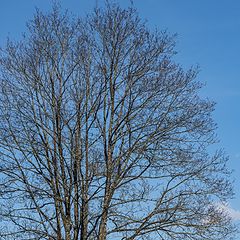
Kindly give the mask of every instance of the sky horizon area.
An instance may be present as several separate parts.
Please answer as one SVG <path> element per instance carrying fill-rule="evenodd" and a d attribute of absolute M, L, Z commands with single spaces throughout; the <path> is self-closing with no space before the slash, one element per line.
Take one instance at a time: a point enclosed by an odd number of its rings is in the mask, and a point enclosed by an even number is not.
<path fill-rule="evenodd" d="M 207 85 L 201 91 L 202 95 L 216 102 L 216 105 L 213 117 L 218 126 L 216 131 L 219 141 L 216 145 L 217 148 L 222 148 L 229 157 L 229 168 L 233 170 L 232 179 L 234 183 L 235 197 L 229 201 L 225 207 L 236 222 L 240 223 L 240 146 L 240 68 L 240 1 L 236 0 L 229 1 L 225 0 L 204 0 L 200 1 L 184 0 L 180 1 L 176 0 L 137 0 L 133 1 L 127 0 L 119 0 L 117 1 L 123 7 L 130 6 L 132 1 L 134 6 L 138 11 L 141 18 L 146 19 L 149 27 L 153 29 L 167 30 L 171 34 L 177 34 L 176 42 L 177 40 L 176 50 L 178 53 L 175 58 L 178 63 L 185 69 L 195 66 L 199 66 L 200 70 L 197 80 L 198 79 Z M 12 40 L 17 40 L 21 39 L 22 33 L 27 31 L 26 22 L 32 19 L 37 8 L 43 11 L 47 11 L 51 9 L 52 5 L 52 1 L 42 0 L 26 0 L 22 1 L 12 0 L 4 0 L 0 2 L 0 47 L 2 47 L 8 38 Z M 84 16 L 91 11 L 96 4 L 102 5 L 104 0 L 70 0 L 57 1 L 65 8 L 77 16 Z M 240 239 L 240 233 L 235 239 Z"/>

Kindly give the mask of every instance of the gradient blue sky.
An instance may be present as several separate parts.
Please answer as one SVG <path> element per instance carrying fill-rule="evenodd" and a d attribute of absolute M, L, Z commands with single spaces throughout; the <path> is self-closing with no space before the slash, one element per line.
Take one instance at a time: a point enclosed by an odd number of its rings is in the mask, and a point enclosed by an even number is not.
<path fill-rule="evenodd" d="M 156 27 L 160 29 L 167 29 L 171 33 L 178 33 L 177 44 L 177 48 L 178 54 L 176 58 L 179 63 L 185 68 L 195 65 L 199 65 L 201 70 L 198 78 L 207 84 L 202 93 L 217 102 L 214 118 L 218 125 L 217 133 L 220 140 L 219 147 L 223 147 L 230 157 L 229 166 L 234 169 L 233 176 L 235 180 L 235 199 L 231 200 L 229 205 L 233 208 L 232 213 L 240 221 L 240 130 L 240 0 L 203 0 L 199 1 L 187 0 L 133 0 L 135 6 L 138 10 L 140 15 L 143 19 L 147 19 L 150 27 Z M 51 0 L 1 0 L 0 5 L 0 45 L 3 45 L 7 37 L 18 40 L 26 29 L 26 21 L 31 19 L 35 11 L 35 6 L 44 11 L 51 8 Z M 61 0 L 61 5 L 77 15 L 83 15 L 91 10 L 96 3 L 102 4 L 104 0 Z M 130 0 L 117 0 L 121 5 L 126 6 L 130 4 Z"/>

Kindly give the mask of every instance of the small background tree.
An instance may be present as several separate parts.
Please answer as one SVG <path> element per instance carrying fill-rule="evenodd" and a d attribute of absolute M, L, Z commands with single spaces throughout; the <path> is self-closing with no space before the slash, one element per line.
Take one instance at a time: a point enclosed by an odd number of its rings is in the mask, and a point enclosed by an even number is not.
<path fill-rule="evenodd" d="M 1 50 L 0 64 L 0 169 L 1 239 L 50 239 L 55 240 L 120 239 L 124 240 L 143 239 L 175 239 L 208 240 L 227 239 L 233 230 L 230 219 L 214 202 L 224 201 L 232 194 L 231 185 L 228 180 L 228 172 L 225 166 L 226 158 L 220 150 L 212 155 L 208 155 L 208 146 L 215 142 L 214 128 L 216 127 L 211 117 L 214 105 L 211 101 L 199 97 L 198 91 L 203 85 L 196 80 L 197 69 L 184 70 L 172 60 L 175 45 L 174 37 L 164 32 L 151 32 L 139 18 L 135 10 L 131 8 L 121 9 L 118 5 L 108 4 L 104 9 L 95 9 L 94 13 L 84 19 L 72 19 L 68 13 L 62 14 L 60 8 L 55 6 L 50 14 L 44 14 L 38 11 L 33 20 L 28 23 L 28 32 L 19 43 L 9 41 L 6 47 Z"/>

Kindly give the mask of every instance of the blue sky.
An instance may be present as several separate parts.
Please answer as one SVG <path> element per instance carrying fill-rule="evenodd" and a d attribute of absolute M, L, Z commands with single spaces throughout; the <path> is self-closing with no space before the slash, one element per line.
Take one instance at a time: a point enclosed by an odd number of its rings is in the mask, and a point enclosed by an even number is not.
<path fill-rule="evenodd" d="M 195 65 L 199 65 L 201 70 L 198 78 L 207 84 L 201 93 L 217 102 L 214 118 L 218 125 L 217 133 L 220 140 L 219 147 L 223 147 L 230 157 L 229 167 L 234 169 L 233 177 L 235 180 L 235 188 L 236 196 L 230 203 L 233 215 L 240 219 L 240 145 L 240 0 L 203 0 L 199 1 L 187 0 L 134 0 L 134 4 L 143 19 L 147 19 L 149 27 L 156 27 L 160 29 L 167 29 L 171 33 L 178 33 L 177 44 L 177 48 L 178 54 L 176 58 L 179 63 L 185 68 Z M 0 46 L 4 43 L 7 37 L 13 39 L 17 39 L 21 37 L 21 33 L 26 30 L 26 21 L 32 18 L 36 7 L 44 11 L 51 8 L 51 1 L 47 0 L 2 0 L 0 3 Z M 68 9 L 75 14 L 81 16 L 90 11 L 97 1 L 100 5 L 104 0 L 62 0 L 61 3 L 63 7 Z M 130 0 L 118 0 L 124 6 L 129 5 Z"/>

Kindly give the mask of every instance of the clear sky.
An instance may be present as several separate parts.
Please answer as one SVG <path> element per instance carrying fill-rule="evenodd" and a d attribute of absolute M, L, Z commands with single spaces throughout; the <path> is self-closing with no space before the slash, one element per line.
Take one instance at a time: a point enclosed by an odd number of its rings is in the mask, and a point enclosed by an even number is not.
<path fill-rule="evenodd" d="M 207 84 L 202 93 L 217 102 L 214 118 L 218 125 L 217 133 L 220 140 L 219 147 L 223 147 L 230 157 L 229 166 L 234 170 L 233 175 L 233 179 L 235 179 L 235 199 L 229 202 L 232 209 L 232 213 L 236 219 L 240 220 L 240 0 L 203 0 L 199 1 L 187 0 L 133 0 L 135 6 L 138 10 L 140 15 L 143 19 L 147 19 L 150 27 L 156 27 L 160 29 L 166 29 L 171 33 L 177 33 L 177 52 L 178 50 L 177 60 L 185 69 L 193 65 L 199 65 L 201 70 L 198 78 Z M 36 7 L 44 11 L 51 8 L 51 0 L 0 0 L 0 46 L 4 43 L 7 37 L 13 39 L 17 39 L 21 37 L 21 33 L 26 30 L 26 21 L 32 18 Z M 77 15 L 83 15 L 91 10 L 96 3 L 102 4 L 104 0 L 61 0 L 61 5 Z M 124 6 L 130 5 L 130 0 L 115 0 Z"/>

